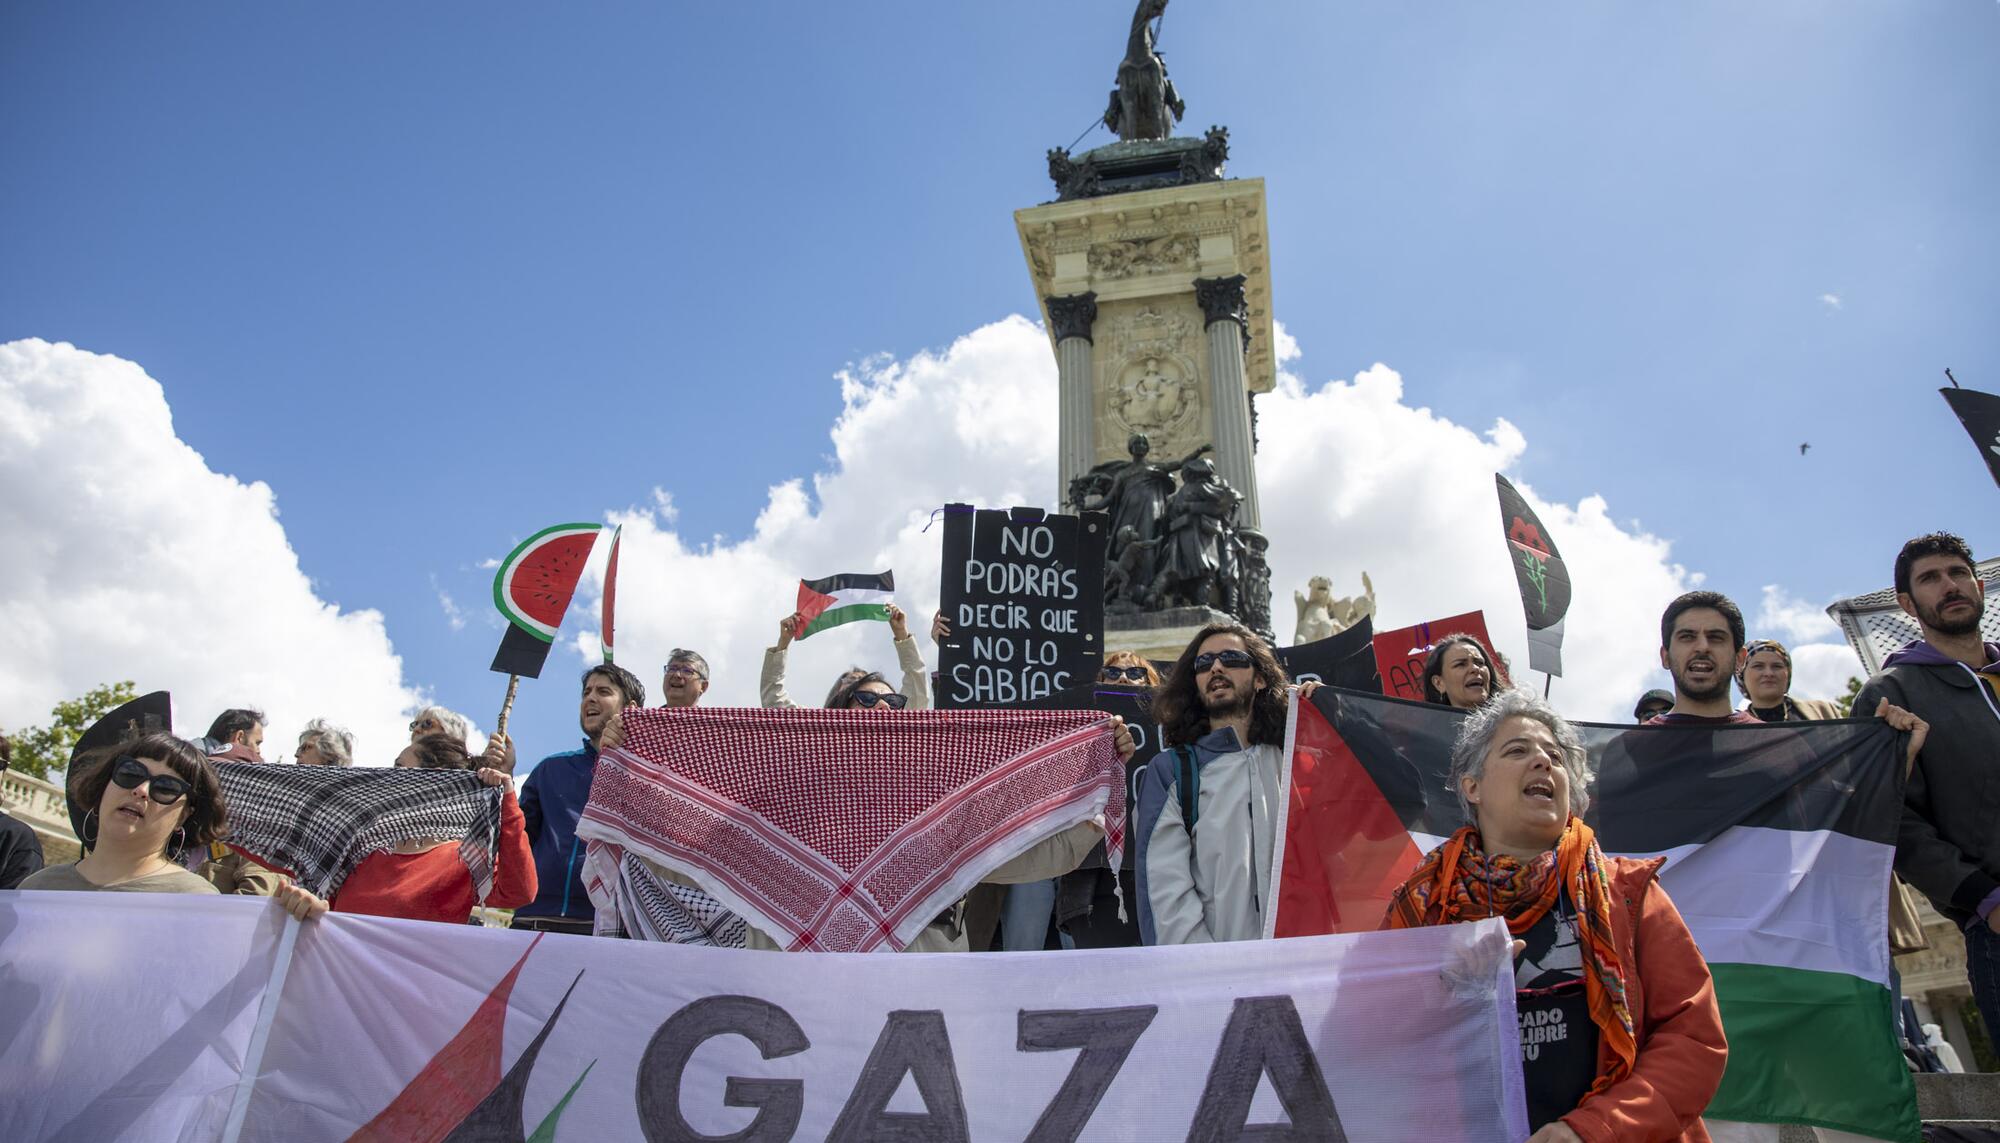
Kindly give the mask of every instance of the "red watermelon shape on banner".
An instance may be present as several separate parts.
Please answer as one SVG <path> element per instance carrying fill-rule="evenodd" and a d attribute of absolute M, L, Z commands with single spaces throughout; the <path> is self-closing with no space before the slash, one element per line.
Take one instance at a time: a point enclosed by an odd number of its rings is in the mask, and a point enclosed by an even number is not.
<path fill-rule="evenodd" d="M 514 626 L 547 643 L 554 639 L 602 526 L 594 523 L 561 524 L 540 531 L 521 543 L 504 561 L 494 580 L 495 604 Z"/>

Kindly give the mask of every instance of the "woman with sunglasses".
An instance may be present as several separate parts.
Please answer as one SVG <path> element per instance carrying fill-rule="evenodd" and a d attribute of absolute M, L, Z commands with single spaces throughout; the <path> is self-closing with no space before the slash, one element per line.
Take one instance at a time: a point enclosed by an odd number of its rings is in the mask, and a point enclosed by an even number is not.
<path fill-rule="evenodd" d="M 216 887 L 181 866 L 177 857 L 183 852 L 209 844 L 222 834 L 228 818 L 223 794 L 210 766 L 197 748 L 180 738 L 156 731 L 118 746 L 109 761 L 86 770 L 74 790 L 81 804 L 87 806 L 81 839 L 86 855 L 76 863 L 45 868 L 20 884 L 22 890 L 55 890 L 216 894 Z"/>
<path fill-rule="evenodd" d="M 880 673 L 854 668 L 837 679 L 825 702 L 826 709 L 901 710 L 910 707 L 910 700 L 906 695 L 896 692 Z"/>
<path fill-rule="evenodd" d="M 897 692 L 879 674 L 856 667 L 839 676 L 825 705 L 829 708 L 877 708 L 884 700 L 852 698 L 864 679 L 873 679 L 867 691 L 894 696 L 887 704 L 890 709 L 928 709 L 930 705 L 929 673 L 913 636 L 908 632 L 906 612 L 892 603 L 886 609 L 893 643 L 903 675 L 902 692 Z M 760 683 L 760 702 L 765 708 L 794 708 L 798 705 L 785 690 L 788 649 L 802 627 L 796 614 L 781 620 L 777 643 L 766 650 Z M 835 703 L 836 694 L 843 700 Z"/>

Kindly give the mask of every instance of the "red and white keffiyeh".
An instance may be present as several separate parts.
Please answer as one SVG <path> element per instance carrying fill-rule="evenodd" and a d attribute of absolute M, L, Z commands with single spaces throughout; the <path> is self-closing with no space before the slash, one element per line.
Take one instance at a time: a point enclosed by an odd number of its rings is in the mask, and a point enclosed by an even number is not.
<path fill-rule="evenodd" d="M 901 948 L 990 872 L 1042 840 L 1102 813 L 1109 866 L 1116 869 L 1125 841 L 1125 772 L 1104 715 L 1086 711 L 913 711 L 697 708 L 626 710 L 624 747 L 602 753 L 577 835 L 593 845 L 621 846 L 686 875 L 736 914 L 795 951 L 864 951 Z M 599 909 L 616 899 L 615 862 L 588 862 L 586 885 Z"/>

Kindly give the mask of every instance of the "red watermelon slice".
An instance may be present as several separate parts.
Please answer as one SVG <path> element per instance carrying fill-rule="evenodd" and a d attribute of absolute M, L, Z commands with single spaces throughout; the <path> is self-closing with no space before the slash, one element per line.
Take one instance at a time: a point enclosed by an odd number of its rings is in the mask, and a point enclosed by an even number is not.
<path fill-rule="evenodd" d="M 604 661 L 611 664 L 614 660 L 614 618 L 616 581 L 620 540 L 622 536 L 622 525 L 614 533 L 606 570 L 602 602 L 601 639 Z"/>
<path fill-rule="evenodd" d="M 503 562 L 494 580 L 495 604 L 516 628 L 546 643 L 553 641 L 602 526 L 594 523 L 571 523 L 546 528 L 523 541 Z"/>

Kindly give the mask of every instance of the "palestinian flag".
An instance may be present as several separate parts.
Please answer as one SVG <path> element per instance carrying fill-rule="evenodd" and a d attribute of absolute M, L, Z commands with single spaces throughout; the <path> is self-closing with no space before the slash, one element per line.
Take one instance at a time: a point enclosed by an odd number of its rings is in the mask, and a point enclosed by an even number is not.
<path fill-rule="evenodd" d="M 851 622 L 865 620 L 886 621 L 894 592 L 893 571 L 878 574 L 846 573 L 815 580 L 801 580 L 798 592 L 797 615 L 802 625 L 795 638 L 802 639 L 830 628 Z"/>
<path fill-rule="evenodd" d="M 1876 720 L 1699 727 L 1642 727 L 1577 724 L 1596 773 L 1588 818 L 1606 854 L 1669 859 L 1660 877 L 1710 965 L 1729 1043 L 1729 1067 L 1706 1115 L 1716 1119 L 1825 1126 L 1890 1140 L 1919 1140 L 1915 1092 L 1893 1032 L 1887 927 L 1888 894 L 1903 776 L 1900 736 Z M 1465 715 L 1445 707 L 1324 687 L 1294 708 L 1288 737 L 1290 808 L 1277 840 L 1282 870 L 1269 935 L 1288 936 L 1378 928 L 1389 894 L 1465 819 L 1448 778 L 1450 748 Z"/>

